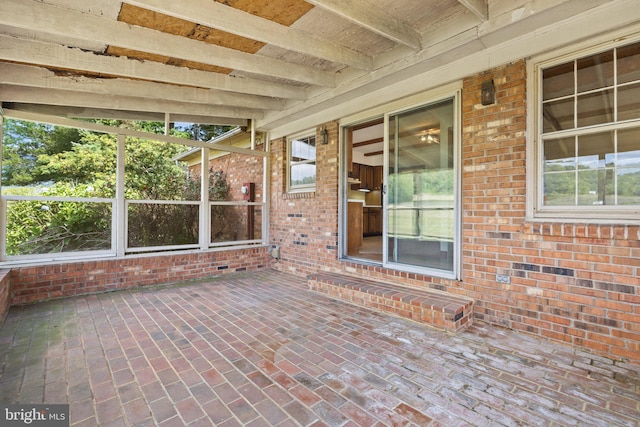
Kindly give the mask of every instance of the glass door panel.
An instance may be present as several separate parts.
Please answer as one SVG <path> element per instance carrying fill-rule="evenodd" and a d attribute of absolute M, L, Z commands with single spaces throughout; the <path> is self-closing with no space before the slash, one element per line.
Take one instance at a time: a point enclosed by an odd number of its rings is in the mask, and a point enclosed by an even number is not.
<path fill-rule="evenodd" d="M 456 181 L 454 163 L 454 98 L 445 101 L 389 116 L 388 127 L 388 172 L 386 202 L 385 228 L 386 234 L 385 263 L 439 270 L 455 274 L 456 220 L 457 216 L 456 201 Z"/>

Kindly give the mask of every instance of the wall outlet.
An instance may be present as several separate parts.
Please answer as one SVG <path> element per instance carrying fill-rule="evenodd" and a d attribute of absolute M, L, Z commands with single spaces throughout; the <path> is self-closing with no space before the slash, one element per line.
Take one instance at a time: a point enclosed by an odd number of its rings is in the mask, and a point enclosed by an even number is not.
<path fill-rule="evenodd" d="M 510 276 L 508 275 L 496 274 L 496 281 L 499 283 L 510 284 Z"/>
<path fill-rule="evenodd" d="M 271 245 L 269 248 L 269 253 L 271 257 L 272 258 L 278 260 L 280 259 L 280 246 L 278 245 Z"/>

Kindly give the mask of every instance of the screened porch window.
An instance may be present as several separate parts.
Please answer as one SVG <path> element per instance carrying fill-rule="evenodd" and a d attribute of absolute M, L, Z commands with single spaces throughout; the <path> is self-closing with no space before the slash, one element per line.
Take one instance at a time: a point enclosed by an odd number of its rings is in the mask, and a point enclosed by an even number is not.
<path fill-rule="evenodd" d="M 160 125 L 138 122 L 123 123 L 121 127 L 43 116 L 44 123 L 21 118 L 21 112 L 11 111 L 0 119 L 0 140 L 2 147 L 0 194 L 0 263 L 25 262 L 48 262 L 60 259 L 125 256 L 130 254 L 185 250 L 204 250 L 234 246 L 263 244 L 264 201 L 243 201 L 239 190 L 233 193 L 226 173 L 230 162 L 209 164 L 207 176 L 202 176 L 202 163 L 209 156 L 208 145 L 138 129 L 151 129 Z M 245 153 L 231 153 L 233 160 L 243 164 L 266 157 L 267 152 L 233 147 Z M 195 158 L 182 160 L 181 155 L 190 153 L 195 147 Z M 257 166 L 255 178 L 262 174 L 262 168 Z"/>

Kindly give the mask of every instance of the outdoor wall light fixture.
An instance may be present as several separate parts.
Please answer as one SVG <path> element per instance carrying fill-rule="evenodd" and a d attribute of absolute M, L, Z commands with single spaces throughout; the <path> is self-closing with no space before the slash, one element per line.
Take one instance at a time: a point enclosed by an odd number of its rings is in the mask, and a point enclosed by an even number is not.
<path fill-rule="evenodd" d="M 496 103 L 496 98 L 495 87 L 493 79 L 486 81 L 482 83 L 481 94 L 481 101 L 482 105 L 490 105 Z"/>
<path fill-rule="evenodd" d="M 329 137 L 327 128 L 325 127 L 324 127 L 320 129 L 321 142 L 323 145 L 327 145 L 329 141 Z"/>

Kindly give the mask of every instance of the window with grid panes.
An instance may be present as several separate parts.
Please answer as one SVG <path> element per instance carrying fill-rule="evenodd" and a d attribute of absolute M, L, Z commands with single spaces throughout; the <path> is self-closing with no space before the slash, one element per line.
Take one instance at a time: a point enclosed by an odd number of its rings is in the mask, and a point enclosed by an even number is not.
<path fill-rule="evenodd" d="M 316 140 L 315 135 L 288 139 L 288 187 L 288 192 L 314 191 L 316 183 Z"/>
<path fill-rule="evenodd" d="M 540 67 L 540 108 L 539 112 L 540 150 L 539 178 L 543 179 L 537 208 L 541 212 L 578 212 L 582 214 L 598 216 L 640 208 L 640 42 L 619 46 L 568 61 Z"/>

